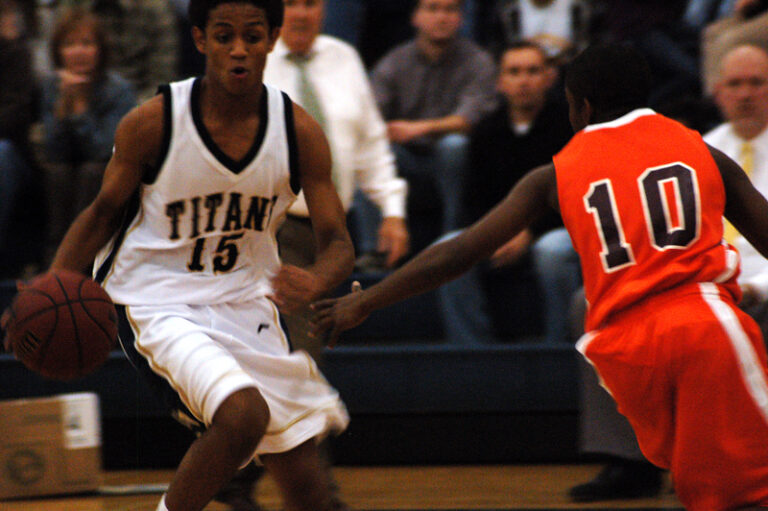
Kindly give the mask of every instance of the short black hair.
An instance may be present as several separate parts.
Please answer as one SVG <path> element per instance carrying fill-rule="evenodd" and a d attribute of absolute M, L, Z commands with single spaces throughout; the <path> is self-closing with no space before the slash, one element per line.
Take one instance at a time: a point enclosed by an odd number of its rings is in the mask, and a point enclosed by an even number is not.
<path fill-rule="evenodd" d="M 228 3 L 242 3 L 251 4 L 265 10 L 270 30 L 281 27 L 283 23 L 284 6 L 282 0 L 191 0 L 188 7 L 188 17 L 191 24 L 204 31 L 208 21 L 210 11 L 216 8 L 218 5 Z"/>
<path fill-rule="evenodd" d="M 627 110 L 647 106 L 652 84 L 650 68 L 644 57 L 636 50 L 624 44 L 599 44 L 587 48 L 574 58 L 568 66 L 564 85 L 577 100 L 587 99 L 595 111 L 608 112 L 619 110 Z"/>

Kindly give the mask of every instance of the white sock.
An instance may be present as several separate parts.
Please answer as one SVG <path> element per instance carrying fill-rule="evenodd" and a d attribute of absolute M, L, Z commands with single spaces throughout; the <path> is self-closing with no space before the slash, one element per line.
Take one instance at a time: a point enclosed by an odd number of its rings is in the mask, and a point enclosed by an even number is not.
<path fill-rule="evenodd" d="M 162 495 L 164 496 L 162 496 L 156 511 L 169 511 L 165 504 L 165 494 Z"/>

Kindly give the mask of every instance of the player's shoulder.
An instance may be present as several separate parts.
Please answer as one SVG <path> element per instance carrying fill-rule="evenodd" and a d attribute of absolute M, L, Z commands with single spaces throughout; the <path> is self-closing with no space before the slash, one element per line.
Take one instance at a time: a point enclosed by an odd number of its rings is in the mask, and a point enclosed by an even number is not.
<path fill-rule="evenodd" d="M 162 129 L 164 116 L 164 109 L 165 103 L 162 95 L 156 95 L 130 110 L 123 118 L 120 124 L 121 127 L 139 131 L 136 136 L 146 134 L 156 128 Z"/>
<path fill-rule="evenodd" d="M 157 95 L 130 110 L 122 119 L 118 126 L 115 137 L 116 148 L 122 150 L 129 150 L 133 152 L 143 160 L 151 161 L 161 147 L 164 127 L 165 101 L 162 95 Z"/>

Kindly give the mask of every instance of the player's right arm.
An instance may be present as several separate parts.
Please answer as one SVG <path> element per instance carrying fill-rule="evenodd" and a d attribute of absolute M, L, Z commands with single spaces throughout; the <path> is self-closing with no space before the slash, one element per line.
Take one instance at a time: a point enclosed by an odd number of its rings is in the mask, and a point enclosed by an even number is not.
<path fill-rule="evenodd" d="M 737 163 L 716 148 L 709 146 L 710 151 L 718 166 L 725 186 L 726 198 L 725 216 L 728 220 L 764 257 L 768 258 L 768 201 L 754 186 L 749 178 Z"/>
<path fill-rule="evenodd" d="M 58 248 L 50 268 L 64 268 L 84 273 L 93 261 L 97 253 L 110 239 L 119 227 L 126 205 L 140 184 L 142 176 L 148 166 L 156 164 L 162 138 L 163 120 L 163 101 L 161 96 L 157 96 L 128 113 L 123 119 L 116 130 L 114 152 L 106 168 L 100 190 L 92 203 L 76 217 Z"/>

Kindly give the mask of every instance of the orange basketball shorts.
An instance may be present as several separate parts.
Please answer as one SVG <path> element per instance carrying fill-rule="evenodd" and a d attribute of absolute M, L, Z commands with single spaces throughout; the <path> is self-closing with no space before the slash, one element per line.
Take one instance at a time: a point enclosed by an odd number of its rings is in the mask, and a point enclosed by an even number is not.
<path fill-rule="evenodd" d="M 629 419 L 644 455 L 654 464 L 670 470 L 678 497 L 687 509 L 705 511 L 734 509 L 738 507 L 768 505 L 768 375 L 765 346 L 759 329 L 755 322 L 735 305 L 729 295 L 714 284 L 693 284 L 657 295 L 619 314 L 601 329 L 585 334 L 576 346 L 596 370 L 601 381 L 617 402 L 619 411 Z"/>

